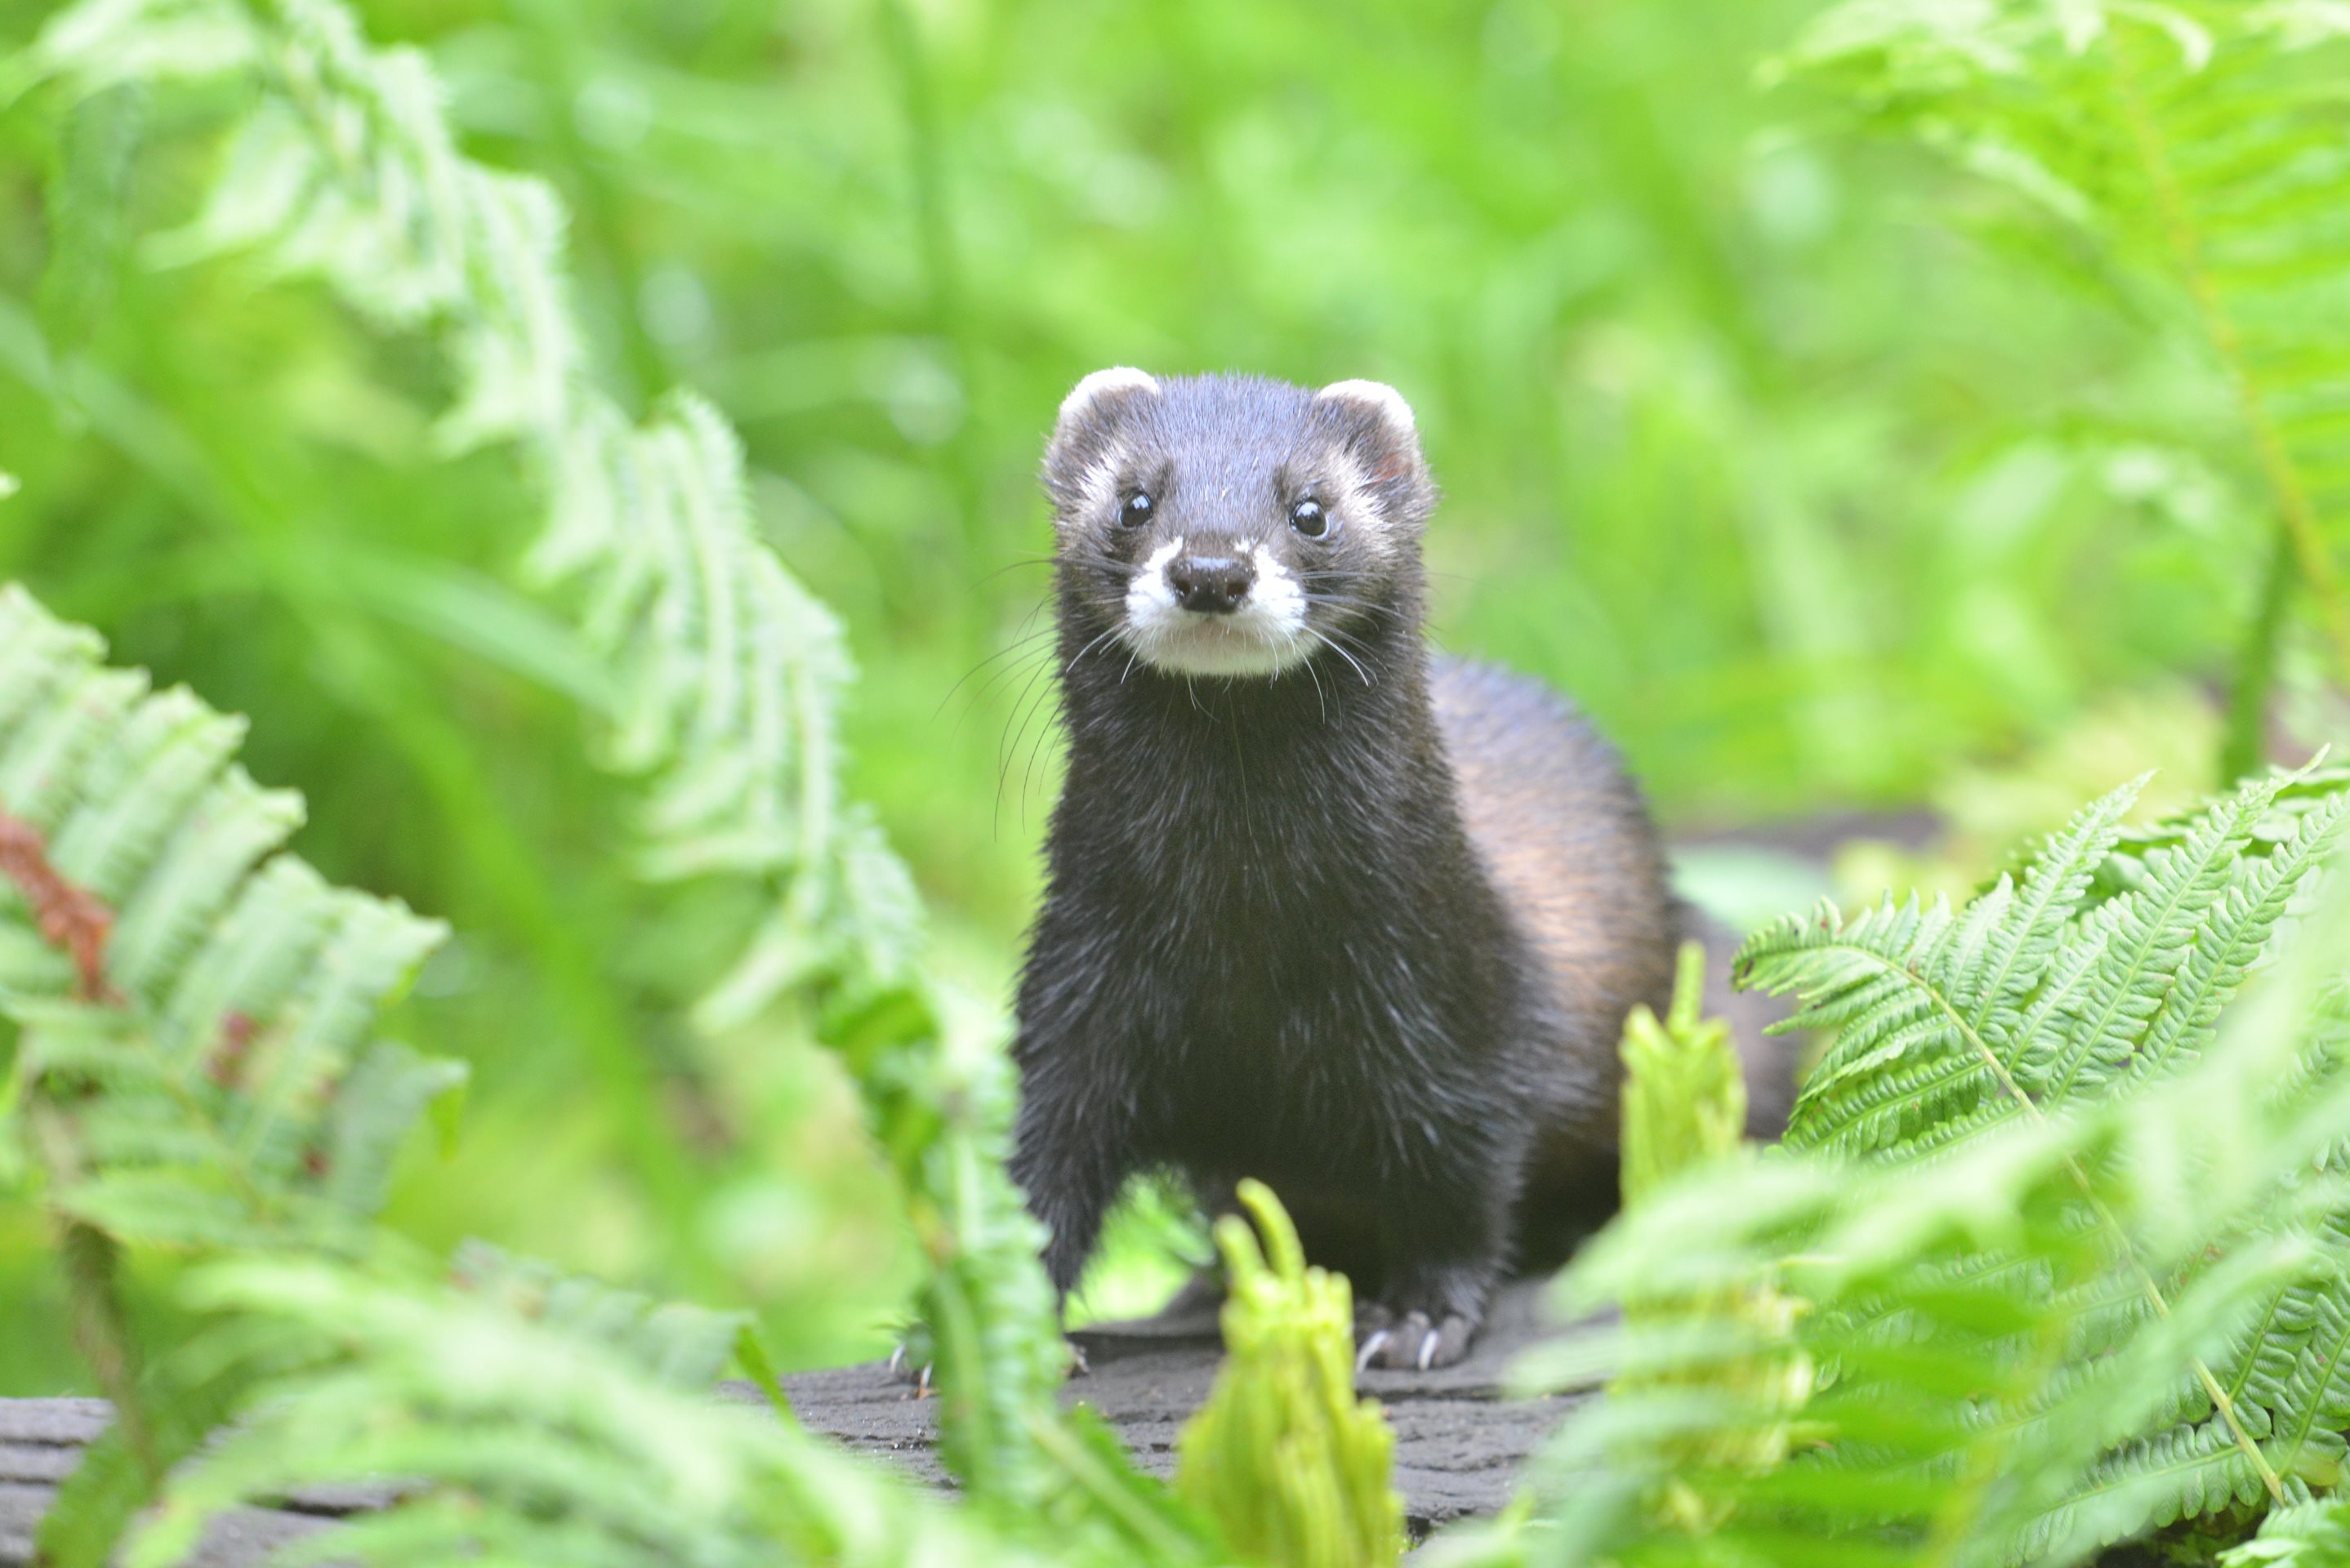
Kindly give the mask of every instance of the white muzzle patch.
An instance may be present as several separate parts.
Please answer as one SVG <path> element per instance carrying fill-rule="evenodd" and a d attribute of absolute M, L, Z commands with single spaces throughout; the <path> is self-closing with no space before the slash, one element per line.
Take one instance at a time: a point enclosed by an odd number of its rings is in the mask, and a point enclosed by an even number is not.
<path fill-rule="evenodd" d="M 1305 594 L 1283 564 L 1262 543 L 1247 546 L 1256 575 L 1245 598 L 1229 613 L 1214 614 L 1184 609 L 1167 576 L 1167 568 L 1179 556 L 1184 541 L 1179 537 L 1154 552 L 1135 573 L 1126 595 L 1122 639 L 1143 662 L 1165 672 L 1187 676 L 1271 677 L 1305 659 L 1316 642 L 1306 626 Z"/>

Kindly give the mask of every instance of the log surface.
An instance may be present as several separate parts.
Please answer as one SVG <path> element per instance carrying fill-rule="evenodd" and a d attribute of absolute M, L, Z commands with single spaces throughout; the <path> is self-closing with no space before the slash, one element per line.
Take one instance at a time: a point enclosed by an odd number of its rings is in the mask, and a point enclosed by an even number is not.
<path fill-rule="evenodd" d="M 1358 1379 L 1361 1391 L 1381 1402 L 1397 1434 L 1396 1475 L 1414 1537 L 1458 1517 L 1494 1512 L 1511 1494 L 1527 1455 L 1563 1418 L 1571 1397 L 1503 1402 L 1499 1383 L 1509 1360 L 1544 1333 L 1537 1286 L 1519 1283 L 1502 1292 L 1476 1348 L 1460 1366 L 1425 1373 L 1367 1371 Z M 1090 1405 L 1120 1434 L 1141 1469 L 1159 1476 L 1172 1473 L 1179 1428 L 1206 1397 L 1222 1354 L 1211 1311 L 1077 1330 L 1090 1371 L 1069 1381 L 1064 1401 Z M 921 1398 L 881 1362 L 787 1376 L 784 1382 L 803 1424 L 927 1483 L 947 1484 L 936 1453 L 936 1401 Z M 95 1398 L 0 1399 L 0 1568 L 30 1564 L 33 1532 L 62 1480 L 110 1418 L 107 1404 Z M 386 1501 L 388 1490 L 360 1487 L 296 1494 L 274 1507 L 241 1510 L 219 1521 L 192 1563 L 203 1568 L 240 1568 L 261 1562 L 274 1547 Z M 749 1385 L 729 1384 L 721 1391 L 731 1399 L 758 1401 Z"/>

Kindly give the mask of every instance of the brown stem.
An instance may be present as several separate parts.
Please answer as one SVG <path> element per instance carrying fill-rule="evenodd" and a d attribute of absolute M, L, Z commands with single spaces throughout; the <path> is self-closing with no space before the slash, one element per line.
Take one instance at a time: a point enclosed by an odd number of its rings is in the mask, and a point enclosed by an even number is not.
<path fill-rule="evenodd" d="M 70 1297 L 73 1335 L 102 1393 L 111 1401 L 123 1441 L 151 1484 L 161 1482 L 162 1471 L 151 1421 L 140 1397 L 137 1354 L 119 1293 L 119 1246 L 103 1232 L 78 1220 L 61 1220 L 59 1243 Z"/>
<path fill-rule="evenodd" d="M 160 1480 L 161 1469 L 150 1422 L 139 1397 L 137 1355 L 119 1292 L 119 1247 L 111 1238 L 81 1220 L 58 1215 L 59 1251 L 68 1289 L 73 1336 L 100 1389 L 113 1404 L 126 1446 L 151 1481 Z M 70 881 L 50 860 L 40 832 L 0 809 L 0 877 L 16 886 L 29 906 L 33 922 L 45 940 L 66 952 L 75 964 L 82 1000 L 105 1005 L 118 1002 L 105 976 L 105 949 L 115 919 L 112 910 L 94 894 Z M 54 1179 L 69 1187 L 81 1164 L 79 1147 L 64 1108 L 42 1094 L 29 1106 L 32 1137 Z"/>

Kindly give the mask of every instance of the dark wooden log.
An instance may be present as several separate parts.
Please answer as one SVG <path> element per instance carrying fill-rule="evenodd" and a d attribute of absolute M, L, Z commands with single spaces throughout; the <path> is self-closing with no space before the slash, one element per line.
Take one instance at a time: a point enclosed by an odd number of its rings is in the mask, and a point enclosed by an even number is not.
<path fill-rule="evenodd" d="M 1415 1539 L 1445 1521 L 1495 1511 L 1509 1497 L 1526 1456 L 1560 1421 L 1572 1400 L 1563 1397 L 1520 1402 L 1501 1398 L 1501 1378 L 1508 1361 L 1543 1334 L 1539 1287 L 1523 1283 L 1504 1290 L 1473 1354 L 1457 1366 L 1426 1373 L 1367 1372 L 1359 1379 L 1362 1391 L 1382 1402 L 1397 1435 L 1396 1474 Z M 1063 1397 L 1092 1406 L 1121 1435 L 1141 1468 L 1161 1477 L 1172 1473 L 1178 1430 L 1207 1396 L 1222 1354 L 1211 1311 L 1078 1330 L 1090 1371 L 1071 1380 Z M 785 1386 L 803 1424 L 930 1484 L 947 1484 L 936 1453 L 936 1406 L 879 1363 L 789 1376 Z M 85 1446 L 104 1429 L 110 1413 L 100 1399 L 0 1399 L 0 1568 L 29 1564 L 33 1532 Z M 259 1562 L 273 1547 L 388 1501 L 389 1491 L 361 1487 L 296 1494 L 270 1508 L 244 1509 L 220 1521 L 193 1562 L 204 1568 L 237 1568 Z M 726 1385 L 724 1397 L 758 1401 L 748 1385 Z"/>

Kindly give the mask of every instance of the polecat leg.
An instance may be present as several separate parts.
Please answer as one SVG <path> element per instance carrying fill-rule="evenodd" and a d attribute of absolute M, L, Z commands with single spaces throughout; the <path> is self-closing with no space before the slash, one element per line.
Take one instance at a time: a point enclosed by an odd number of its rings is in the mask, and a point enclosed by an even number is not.
<path fill-rule="evenodd" d="M 1023 1103 L 1009 1173 L 1023 1191 L 1030 1210 L 1050 1232 L 1043 1258 L 1055 1292 L 1064 1300 L 1076 1284 L 1097 1241 L 1104 1219 L 1129 1170 L 1126 1128 L 1107 1127 L 1107 1118 L 1053 1115 L 1048 1096 L 1031 1095 Z"/>
<path fill-rule="evenodd" d="M 1482 1321 L 1496 1271 L 1495 1264 L 1488 1262 L 1418 1267 L 1359 1306 L 1357 1313 L 1357 1371 L 1371 1367 L 1393 1370 L 1424 1370 L 1455 1364 L 1466 1355 Z"/>

